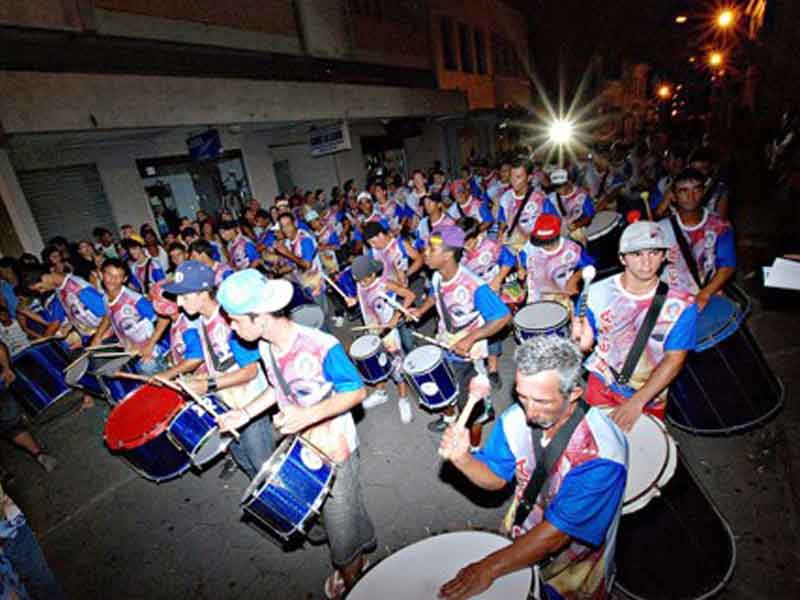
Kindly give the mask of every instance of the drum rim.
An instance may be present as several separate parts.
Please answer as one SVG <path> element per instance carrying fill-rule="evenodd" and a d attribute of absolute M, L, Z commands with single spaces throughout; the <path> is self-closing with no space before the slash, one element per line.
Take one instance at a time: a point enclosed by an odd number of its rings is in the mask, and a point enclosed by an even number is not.
<path fill-rule="evenodd" d="M 403 372 L 413 377 L 413 374 L 420 374 L 428 372 L 442 362 L 446 362 L 444 359 L 444 352 L 442 348 L 433 344 L 426 344 L 416 347 L 406 355 L 403 361 Z M 428 370 L 412 372 L 407 365 L 407 361 L 412 357 L 415 352 L 423 350 L 428 352 L 430 348 L 439 353 L 439 356 L 437 360 Z"/>
<path fill-rule="evenodd" d="M 168 430 L 169 425 L 177 414 L 182 410 L 186 402 L 182 394 L 168 388 L 153 385 L 145 382 L 142 386 L 126 394 L 114 407 L 108 417 L 104 429 L 104 439 L 108 447 L 114 450 L 132 450 L 140 447 L 145 443 L 156 438 Z M 135 395 L 144 391 L 149 388 L 172 393 L 180 400 L 164 416 L 161 421 L 154 424 L 148 429 L 129 439 L 118 438 L 114 440 L 114 445 L 109 438 L 109 427 L 117 421 L 111 422 L 115 414 L 119 415 L 123 412 L 116 412 Z M 117 415 L 117 419 L 122 418 Z"/>
<path fill-rule="evenodd" d="M 666 453 L 664 459 L 656 477 L 643 489 L 638 494 L 627 500 L 623 499 L 623 514 L 630 514 L 642 509 L 649 503 L 651 499 L 659 494 L 659 490 L 669 482 L 674 474 L 677 464 L 677 444 L 669 433 L 664 423 L 656 417 L 645 413 L 639 418 L 647 418 L 656 425 L 659 431 L 664 437 L 666 448 Z"/>
<path fill-rule="evenodd" d="M 354 339 L 350 346 L 350 355 L 353 359 L 360 360 L 365 360 L 374 356 L 381 351 L 383 344 L 382 340 L 379 335 L 371 334 L 365 334 Z M 355 355 L 353 349 L 359 341 L 366 338 L 375 338 L 379 341 L 370 353 L 365 355 Z"/>
<path fill-rule="evenodd" d="M 317 329 L 321 328 L 324 324 L 325 320 L 325 314 L 321 307 L 312 302 L 299 305 L 291 309 L 290 310 L 290 319 L 294 322 L 299 325 Z M 305 312 L 314 311 L 317 316 L 322 316 L 321 322 L 317 325 L 309 325 L 295 321 L 295 316 L 302 311 Z"/>
<path fill-rule="evenodd" d="M 723 301 L 732 305 L 734 309 L 730 315 L 720 327 L 716 328 L 714 332 L 702 339 L 697 341 L 694 351 L 701 352 L 719 344 L 737 332 L 741 327 L 746 316 L 745 312 L 738 303 L 731 299 L 724 296 L 712 296 L 711 301 Z"/>
<path fill-rule="evenodd" d="M 588 232 L 591 225 L 587 226 L 587 241 L 594 241 L 606 235 L 619 225 L 622 220 L 622 215 L 616 211 L 599 211 L 593 216 L 593 221 L 600 215 L 606 213 L 611 213 L 616 215 L 616 218 L 612 220 L 609 224 L 593 233 Z"/>
<path fill-rule="evenodd" d="M 570 317 L 569 310 L 561 303 L 551 300 L 541 300 L 527 304 L 519 309 L 514 316 L 512 321 L 515 327 L 521 330 L 529 332 L 541 332 L 556 328 L 562 327 L 570 322 Z M 526 326 L 519 323 L 517 319 L 525 310 L 542 304 L 549 304 L 557 306 L 559 309 L 564 311 L 565 315 L 563 319 L 555 324 L 539 328 Z"/>
<path fill-rule="evenodd" d="M 245 490 L 239 503 L 248 506 L 250 500 L 258 496 L 262 490 L 274 477 L 277 472 L 275 469 L 269 469 L 277 462 L 279 457 L 283 459 L 290 453 L 295 441 L 298 439 L 298 435 L 290 435 L 283 439 L 270 456 L 262 465 Z"/>

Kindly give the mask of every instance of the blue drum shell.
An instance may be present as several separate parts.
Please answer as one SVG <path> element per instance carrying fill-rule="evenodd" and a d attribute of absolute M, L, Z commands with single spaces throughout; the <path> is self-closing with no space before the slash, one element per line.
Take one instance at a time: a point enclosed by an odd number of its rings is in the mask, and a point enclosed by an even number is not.
<path fill-rule="evenodd" d="M 173 440 L 191 456 L 194 456 L 210 430 L 216 429 L 217 425 L 214 417 L 196 403 L 190 403 L 175 417 L 169 427 L 169 433 Z M 205 399 L 214 406 L 216 414 L 222 414 L 227 410 L 215 396 L 210 396 Z"/>
<path fill-rule="evenodd" d="M 247 510 L 267 524 L 284 537 L 288 537 L 296 530 L 301 530 L 312 508 L 317 502 L 331 476 L 333 467 L 328 463 L 323 461 L 319 469 L 313 470 L 303 462 L 301 455 L 302 444 L 296 439 L 282 465 L 258 490 L 245 506 Z"/>
<path fill-rule="evenodd" d="M 410 375 L 419 394 L 419 402 L 431 410 L 436 410 L 448 406 L 454 402 L 458 394 L 459 390 L 458 386 L 451 375 L 444 361 L 426 373 L 422 373 Z M 425 393 L 423 385 L 427 383 L 431 383 L 435 385 L 437 389 L 437 394 L 429 394 Z"/>
<path fill-rule="evenodd" d="M 570 337 L 570 329 L 569 322 L 565 322 L 548 328 L 532 329 L 525 329 L 519 328 L 518 333 L 522 340 L 526 340 L 534 337 L 546 335 L 557 335 L 564 338 Z"/>
<path fill-rule="evenodd" d="M 375 354 L 365 358 L 353 358 L 353 360 L 366 383 L 371 384 L 377 383 L 386 379 L 391 375 L 392 369 L 392 364 L 385 350 L 382 348 Z M 380 356 L 384 356 L 386 363 L 383 367 L 380 365 Z"/>
<path fill-rule="evenodd" d="M 188 455 L 176 448 L 174 444 L 170 441 L 165 430 L 162 434 L 150 440 L 136 448 L 123 450 L 119 452 L 143 477 L 158 482 L 176 477 L 187 471 L 191 465 Z"/>
<path fill-rule="evenodd" d="M 17 378 L 11 386 L 11 390 L 16 399 L 22 403 L 33 415 L 37 415 L 65 394 L 71 391 L 65 382 L 62 370 L 66 365 L 61 355 L 47 345 L 41 344 L 27 348 L 12 358 L 12 366 Z"/>

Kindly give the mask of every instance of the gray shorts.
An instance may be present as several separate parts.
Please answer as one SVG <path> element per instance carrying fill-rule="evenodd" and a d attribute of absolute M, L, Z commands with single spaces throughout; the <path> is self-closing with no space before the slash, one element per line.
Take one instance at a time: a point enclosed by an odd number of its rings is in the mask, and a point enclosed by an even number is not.
<path fill-rule="evenodd" d="M 366 510 L 359 477 L 360 463 L 358 448 L 349 459 L 341 464 L 337 464 L 336 475 L 332 489 L 322 508 L 325 527 L 329 542 L 332 562 L 337 569 L 343 568 L 364 552 L 370 551 L 376 547 L 376 538 L 373 524 Z"/>
<path fill-rule="evenodd" d="M 0 392 L 0 435 L 11 436 L 18 433 L 24 429 L 22 422 L 20 409 L 17 401 L 8 389 L 2 389 Z"/>

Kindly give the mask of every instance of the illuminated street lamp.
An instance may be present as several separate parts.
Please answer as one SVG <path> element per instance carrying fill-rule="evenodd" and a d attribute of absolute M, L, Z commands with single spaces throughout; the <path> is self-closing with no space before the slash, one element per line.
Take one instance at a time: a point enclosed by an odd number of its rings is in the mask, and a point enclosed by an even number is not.
<path fill-rule="evenodd" d="M 733 23 L 735 19 L 735 14 L 733 10 L 729 9 L 723 9 L 717 14 L 716 23 L 720 28 L 725 29 L 730 27 Z"/>
<path fill-rule="evenodd" d="M 715 51 L 710 53 L 709 58 L 709 64 L 713 67 L 718 67 L 722 65 L 723 61 L 723 53 Z"/>
<path fill-rule="evenodd" d="M 663 84 L 658 88 L 657 93 L 658 97 L 663 100 L 668 100 L 672 95 L 672 91 L 669 85 Z"/>
<path fill-rule="evenodd" d="M 557 119 L 550 125 L 549 132 L 549 138 L 552 143 L 559 146 L 567 144 L 571 141 L 574 129 L 572 123 L 565 119 Z"/>
<path fill-rule="evenodd" d="M 677 15 L 675 18 L 675 22 L 678 24 L 682 24 L 686 23 L 688 19 L 686 15 Z"/>

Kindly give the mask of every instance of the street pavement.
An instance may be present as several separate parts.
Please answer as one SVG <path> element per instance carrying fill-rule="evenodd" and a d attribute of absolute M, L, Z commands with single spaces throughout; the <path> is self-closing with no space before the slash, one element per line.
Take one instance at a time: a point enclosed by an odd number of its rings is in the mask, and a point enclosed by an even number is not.
<path fill-rule="evenodd" d="M 51 564 L 71 598 L 127 600 L 173 598 L 216 599 L 251 598 L 300 599 L 323 598 L 322 583 L 330 570 L 327 547 L 298 544 L 284 549 L 252 523 L 243 521 L 239 502 L 248 482 L 241 472 L 228 481 L 219 480 L 220 463 L 158 485 L 143 479 L 105 448 L 101 433 L 110 408 L 101 402 L 82 415 L 74 410 L 36 428 L 36 434 L 61 463 L 49 476 L 27 456 L 3 443 L 1 465 L 15 475 L 8 490 L 27 514 Z M 800 381 L 797 308 L 762 310 L 757 298 L 749 324 L 766 357 L 789 390 L 784 408 L 772 421 L 751 432 L 724 437 L 699 437 L 672 430 L 689 463 L 734 529 L 737 545 L 737 565 L 720 599 L 800 598 L 798 526 L 800 452 L 795 441 L 800 412 L 792 396 Z M 390 402 L 357 415 L 365 499 L 379 537 L 378 549 L 369 557 L 373 564 L 395 551 L 439 532 L 478 529 L 496 530 L 508 505 L 509 493 L 490 494 L 478 492 L 437 458 L 439 436 L 425 430 L 431 415 L 417 408 L 412 424 L 401 425 L 394 390 L 390 384 Z M 494 394 L 498 413 L 510 403 L 509 389 L 513 379 L 513 339 L 507 339 L 501 364 L 503 388 Z M 386 598 L 404 598 L 401 590 L 387 591 Z M 349 340 L 349 330 L 335 330 Z M 442 573 L 443 581 L 454 573 Z"/>

